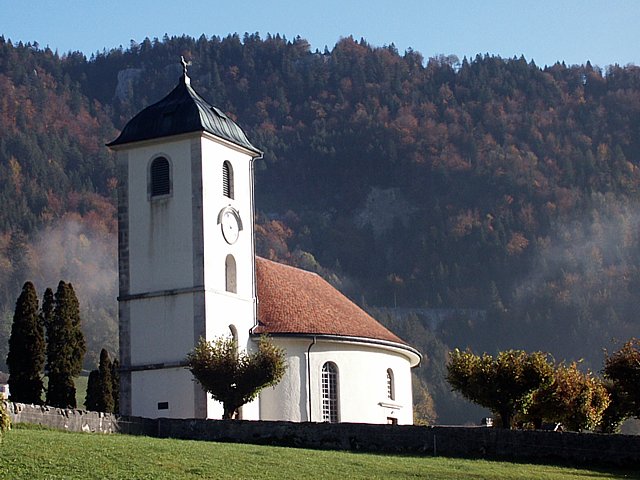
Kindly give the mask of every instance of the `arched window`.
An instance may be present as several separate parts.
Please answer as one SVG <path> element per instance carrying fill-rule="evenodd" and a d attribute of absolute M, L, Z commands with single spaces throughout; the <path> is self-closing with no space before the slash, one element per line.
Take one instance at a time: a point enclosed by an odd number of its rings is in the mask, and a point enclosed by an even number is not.
<path fill-rule="evenodd" d="M 339 421 L 338 416 L 339 405 L 338 398 L 338 370 L 336 365 L 331 362 L 327 362 L 322 367 L 322 417 L 325 422 L 336 423 Z"/>
<path fill-rule="evenodd" d="M 167 158 L 163 157 L 157 157 L 152 162 L 150 166 L 150 176 L 149 187 L 150 197 L 154 197 L 168 195 L 171 193 L 171 166 Z"/>
<path fill-rule="evenodd" d="M 223 164 L 222 176 L 223 180 L 223 196 L 233 199 L 234 197 L 234 193 L 233 170 L 230 161 L 224 161 Z"/>
<path fill-rule="evenodd" d="M 237 293 L 236 268 L 236 262 L 233 256 L 229 254 L 226 258 L 225 263 L 225 288 L 227 292 Z"/>
<path fill-rule="evenodd" d="M 387 369 L 387 395 L 388 399 L 393 400 L 395 399 L 395 394 L 394 375 L 392 369 Z"/>
<path fill-rule="evenodd" d="M 236 326 L 232 324 L 230 324 L 229 327 L 232 337 L 232 338 L 236 343 L 237 345 L 238 341 L 238 332 Z"/>

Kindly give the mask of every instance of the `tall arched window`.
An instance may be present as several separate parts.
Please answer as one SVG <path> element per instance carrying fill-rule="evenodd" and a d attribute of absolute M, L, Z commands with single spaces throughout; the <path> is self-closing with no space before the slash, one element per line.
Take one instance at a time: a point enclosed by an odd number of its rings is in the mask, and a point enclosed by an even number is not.
<path fill-rule="evenodd" d="M 387 395 L 388 399 L 393 400 L 395 399 L 395 394 L 394 375 L 392 369 L 387 369 Z"/>
<path fill-rule="evenodd" d="M 150 166 L 149 179 L 149 189 L 150 197 L 154 197 L 168 195 L 171 193 L 171 167 L 167 158 L 163 157 L 157 157 L 152 162 Z"/>
<path fill-rule="evenodd" d="M 229 254 L 226 258 L 225 263 L 225 288 L 227 292 L 237 293 L 236 267 L 236 262 L 233 256 Z"/>
<path fill-rule="evenodd" d="M 338 392 L 338 370 L 336 365 L 332 362 L 327 362 L 322 367 L 322 417 L 325 422 L 336 423 L 339 421 L 338 414 L 339 409 Z"/>
<path fill-rule="evenodd" d="M 224 161 L 223 164 L 222 179 L 223 177 L 223 195 L 229 198 L 234 199 L 234 193 L 233 170 L 230 161 Z"/>
<path fill-rule="evenodd" d="M 237 345 L 238 341 L 238 332 L 236 326 L 232 324 L 230 324 L 229 327 L 232 337 L 232 338 L 236 343 Z"/>

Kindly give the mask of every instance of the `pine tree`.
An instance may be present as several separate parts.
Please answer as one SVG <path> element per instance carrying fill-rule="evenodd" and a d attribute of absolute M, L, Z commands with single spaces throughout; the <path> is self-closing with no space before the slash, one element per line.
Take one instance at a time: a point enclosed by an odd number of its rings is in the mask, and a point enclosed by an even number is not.
<path fill-rule="evenodd" d="M 9 342 L 9 352 L 7 358 L 7 363 L 10 375 L 9 379 L 10 399 L 15 402 L 34 404 L 42 403 L 41 395 L 43 390 L 42 372 L 45 360 L 45 348 L 44 331 L 38 313 L 38 300 L 34 285 L 30 282 L 26 282 L 23 287 L 22 292 L 17 300 Z"/>
<path fill-rule="evenodd" d="M 86 352 L 86 344 L 80 326 L 79 303 L 71 284 L 60 281 L 58 288 L 54 296 L 53 310 L 47 330 L 47 365 L 46 370 L 49 377 L 49 385 L 47 391 L 47 404 L 63 408 L 76 408 L 74 377 L 78 376 L 81 372 L 83 359 Z"/>

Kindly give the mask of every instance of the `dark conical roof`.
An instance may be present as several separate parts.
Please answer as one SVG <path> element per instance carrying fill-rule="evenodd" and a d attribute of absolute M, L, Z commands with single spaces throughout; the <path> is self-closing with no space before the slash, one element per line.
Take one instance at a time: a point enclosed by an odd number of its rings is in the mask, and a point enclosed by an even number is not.
<path fill-rule="evenodd" d="M 168 95 L 158 102 L 145 108 L 127 123 L 118 137 L 106 146 L 112 147 L 133 142 L 158 138 L 193 132 L 204 131 L 243 147 L 257 154 L 261 154 L 260 150 L 251 144 L 244 132 L 237 124 L 220 110 L 209 104 L 191 87 L 189 78 L 186 73 L 181 76 L 179 83 Z"/>

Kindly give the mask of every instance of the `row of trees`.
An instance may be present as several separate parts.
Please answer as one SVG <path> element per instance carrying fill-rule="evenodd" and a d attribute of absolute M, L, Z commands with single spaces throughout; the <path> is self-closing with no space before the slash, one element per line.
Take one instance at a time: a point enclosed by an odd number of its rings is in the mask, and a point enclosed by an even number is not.
<path fill-rule="evenodd" d="M 65 408 L 76 408 L 76 392 L 74 380 L 81 372 L 83 359 L 86 352 L 86 345 L 81 326 L 79 303 L 72 285 L 61 280 L 55 293 L 48 287 L 45 291 L 41 308 L 34 285 L 30 282 L 25 283 L 17 300 L 9 342 L 9 352 L 7 358 L 9 374 L 10 399 L 15 402 L 41 404 L 44 389 L 43 374 L 48 377 L 45 401 L 48 405 Z"/>
<path fill-rule="evenodd" d="M 541 429 L 543 422 L 556 422 L 571 430 L 577 431 L 598 429 L 610 433 L 616 432 L 625 419 L 633 417 L 640 418 L 640 341 L 631 338 L 620 350 L 605 358 L 604 378 L 599 378 L 589 371 L 581 373 L 576 362 L 555 364 L 548 355 L 541 352 L 528 353 L 522 350 L 510 350 L 501 352 L 494 357 L 488 354 L 476 355 L 471 350 L 461 351 L 457 349 L 451 352 L 447 368 L 447 380 L 453 389 L 471 401 L 491 410 L 500 420 L 503 428 L 511 428 L 515 423 Z"/>

